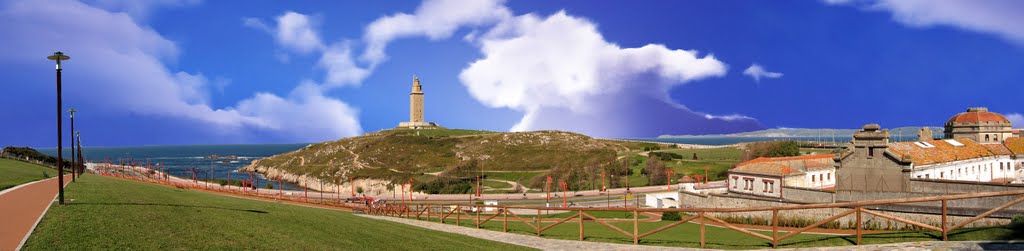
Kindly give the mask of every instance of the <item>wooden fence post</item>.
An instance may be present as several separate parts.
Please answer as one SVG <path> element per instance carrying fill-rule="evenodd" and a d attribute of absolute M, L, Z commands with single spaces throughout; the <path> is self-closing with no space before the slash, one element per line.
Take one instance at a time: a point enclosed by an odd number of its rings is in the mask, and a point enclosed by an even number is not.
<path fill-rule="evenodd" d="M 779 210 L 774 208 L 772 216 L 772 226 L 773 236 L 772 234 L 773 242 L 773 248 L 777 248 L 778 246 L 778 216 Z"/>
<path fill-rule="evenodd" d="M 539 209 L 537 209 L 536 221 L 537 225 L 536 224 L 537 230 L 537 236 L 540 237 L 541 235 L 541 218 L 540 220 L 541 214 L 541 210 Z"/>
<path fill-rule="evenodd" d="M 862 216 L 862 212 L 861 207 L 857 207 L 856 212 L 856 217 L 857 225 L 856 234 L 857 236 L 856 245 L 861 245 L 862 241 L 862 233 L 861 226 Z"/>
<path fill-rule="evenodd" d="M 508 211 L 507 207 L 503 207 L 503 232 L 508 232 L 507 227 L 507 219 Z"/>
<path fill-rule="evenodd" d="M 634 245 L 638 245 L 639 241 L 638 228 L 638 215 L 636 210 L 633 211 L 634 217 L 633 216 L 634 220 L 633 222 L 634 224 L 633 233 L 634 241 Z"/>
<path fill-rule="evenodd" d="M 584 240 L 584 235 L 583 210 L 579 210 L 579 215 L 578 213 L 579 221 L 579 239 L 580 241 Z"/>
<path fill-rule="evenodd" d="M 942 230 L 942 235 L 943 241 L 948 241 L 948 237 L 947 218 L 947 200 L 943 199 L 942 201 L 941 199 L 941 206 L 942 214 L 941 218 Z"/>
<path fill-rule="evenodd" d="M 700 233 L 700 244 L 701 248 L 704 248 L 706 243 L 706 233 L 705 229 L 706 223 L 705 212 L 701 211 L 699 214 L 701 220 Z"/>
<path fill-rule="evenodd" d="M 857 237 L 857 245 L 860 245 L 861 241 L 862 223 L 862 219 L 861 212 L 858 206 L 858 210 L 856 212 L 856 220 L 855 229 Z"/>

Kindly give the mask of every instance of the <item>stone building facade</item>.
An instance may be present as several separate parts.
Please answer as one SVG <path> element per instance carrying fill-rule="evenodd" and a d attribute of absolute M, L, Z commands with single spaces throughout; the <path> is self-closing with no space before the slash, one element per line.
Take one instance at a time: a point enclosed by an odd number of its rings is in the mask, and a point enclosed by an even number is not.
<path fill-rule="evenodd" d="M 946 139 L 967 138 L 982 144 L 994 144 L 1003 142 L 1006 138 L 1013 137 L 1011 122 L 1004 116 L 997 113 L 989 112 L 987 108 L 983 107 L 970 108 L 966 111 L 955 115 L 948 120 L 944 126 L 944 136 Z"/>
<path fill-rule="evenodd" d="M 836 165 L 837 181 L 836 190 L 859 191 L 872 191 L 903 192 L 909 190 L 908 175 L 909 167 L 901 166 L 891 156 L 884 154 L 889 146 L 889 139 L 890 135 L 888 130 L 882 130 L 878 124 L 870 124 L 863 126 L 861 131 L 855 132 L 852 140 L 847 147 L 847 151 L 840 154 L 835 159 Z"/>

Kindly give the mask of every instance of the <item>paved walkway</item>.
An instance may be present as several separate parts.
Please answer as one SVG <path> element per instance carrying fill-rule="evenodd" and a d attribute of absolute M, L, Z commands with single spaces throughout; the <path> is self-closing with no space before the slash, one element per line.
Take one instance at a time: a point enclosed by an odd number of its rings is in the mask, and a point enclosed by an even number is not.
<path fill-rule="evenodd" d="M 0 220 L 3 224 L 0 228 L 0 250 L 17 250 L 23 245 L 28 236 L 56 198 L 58 192 L 57 188 L 58 178 L 54 177 L 48 179 L 29 183 L 5 190 L 0 195 Z M 64 178 L 65 185 L 71 182 L 71 176 L 67 174 Z"/>
<path fill-rule="evenodd" d="M 440 231 L 459 234 L 477 238 L 501 242 L 545 250 L 570 250 L 574 251 L 585 250 L 708 250 L 704 249 L 652 246 L 637 246 L 633 245 L 580 241 L 548 239 L 534 236 L 465 227 L 426 221 L 383 216 L 360 214 L 354 214 L 360 216 L 374 219 L 385 220 Z M 802 248 L 790 249 L 778 249 L 782 250 L 906 250 L 1024 250 L 1024 242 L 1003 243 L 940 241 L 928 241 L 924 242 L 912 242 L 874 245 Z"/>

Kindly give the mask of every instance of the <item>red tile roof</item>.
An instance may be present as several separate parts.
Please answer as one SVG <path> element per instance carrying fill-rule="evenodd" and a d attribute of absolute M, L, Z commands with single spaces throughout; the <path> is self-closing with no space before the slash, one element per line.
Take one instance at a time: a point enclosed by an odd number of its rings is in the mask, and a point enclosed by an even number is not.
<path fill-rule="evenodd" d="M 919 142 L 899 142 L 889 144 L 888 150 L 892 152 L 896 158 L 911 161 L 916 165 L 926 165 L 992 156 L 995 154 L 985 146 L 966 138 L 960 138 L 953 140 L 960 143 L 964 146 L 955 146 L 947 142 L 947 140 L 937 140 L 923 141 L 935 147 L 923 147 L 917 144 Z"/>
<path fill-rule="evenodd" d="M 1018 137 L 1009 137 L 1011 138 L 1006 138 L 1003 144 L 1005 147 L 1013 153 L 1017 155 L 1024 155 L 1024 138 Z"/>
<path fill-rule="evenodd" d="M 729 171 L 734 172 L 757 174 L 776 176 L 784 176 L 802 174 L 807 171 L 811 171 L 832 168 L 834 163 L 832 154 L 815 154 L 790 157 L 776 157 L 772 158 L 762 157 L 747 161 L 739 164 L 734 168 Z"/>
<path fill-rule="evenodd" d="M 983 144 L 984 148 L 985 147 L 991 152 L 996 155 L 1011 155 L 1013 154 L 1007 147 L 1002 144 Z"/>
<path fill-rule="evenodd" d="M 1008 119 L 1002 115 L 997 113 L 989 112 L 986 110 L 984 111 L 973 111 L 963 112 L 955 115 L 948 120 L 946 124 L 955 122 L 958 123 L 968 123 L 975 124 L 980 122 L 1003 123 L 1009 123 Z"/>

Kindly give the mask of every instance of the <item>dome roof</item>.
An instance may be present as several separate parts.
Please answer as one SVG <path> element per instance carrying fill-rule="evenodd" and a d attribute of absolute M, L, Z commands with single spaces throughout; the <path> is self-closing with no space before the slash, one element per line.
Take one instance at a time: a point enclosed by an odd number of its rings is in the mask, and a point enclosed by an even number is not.
<path fill-rule="evenodd" d="M 947 122 L 947 124 L 956 123 L 961 124 L 965 124 L 969 123 L 972 124 L 988 122 L 989 123 L 1010 123 L 1008 119 L 1002 115 L 997 113 L 989 112 L 987 108 L 982 107 L 980 108 L 970 108 L 965 112 L 960 113 L 950 118 Z"/>

